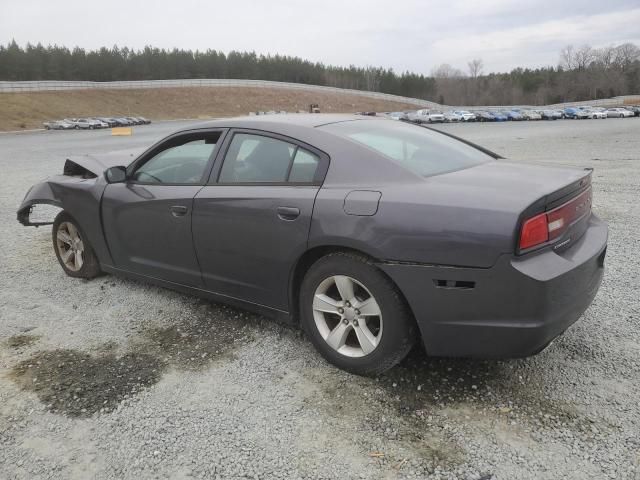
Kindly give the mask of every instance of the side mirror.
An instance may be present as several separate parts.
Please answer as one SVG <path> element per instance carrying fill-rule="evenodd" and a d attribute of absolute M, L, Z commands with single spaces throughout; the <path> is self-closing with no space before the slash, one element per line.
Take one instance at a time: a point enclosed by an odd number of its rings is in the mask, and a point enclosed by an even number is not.
<path fill-rule="evenodd" d="M 108 184 L 117 183 L 123 183 L 126 179 L 126 167 L 122 166 L 114 166 L 116 167 L 110 167 L 103 173 Z"/>

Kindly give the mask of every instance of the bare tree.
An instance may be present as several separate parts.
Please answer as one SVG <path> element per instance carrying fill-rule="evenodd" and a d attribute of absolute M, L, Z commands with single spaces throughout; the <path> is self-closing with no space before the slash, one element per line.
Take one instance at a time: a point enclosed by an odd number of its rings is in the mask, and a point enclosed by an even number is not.
<path fill-rule="evenodd" d="M 453 67 L 448 64 L 444 63 L 439 66 L 433 69 L 431 73 L 432 77 L 437 78 L 460 78 L 464 76 L 462 71 Z"/>
<path fill-rule="evenodd" d="M 482 59 L 474 59 L 469 62 L 468 63 L 469 75 L 470 73 L 471 78 L 475 79 L 482 74 L 483 67 L 483 63 Z"/>
<path fill-rule="evenodd" d="M 560 65 L 563 69 L 568 70 L 572 70 L 576 67 L 575 60 L 575 54 L 573 45 L 568 45 L 562 49 L 560 53 Z"/>
<path fill-rule="evenodd" d="M 594 51 L 594 55 L 595 59 L 603 68 L 608 69 L 613 65 L 615 57 L 615 47 L 609 46 Z"/>
<path fill-rule="evenodd" d="M 575 50 L 574 54 L 574 58 L 575 68 L 579 70 L 586 70 L 591 64 L 595 59 L 595 53 L 593 49 L 588 45 L 582 45 L 579 49 Z"/>
<path fill-rule="evenodd" d="M 634 62 L 640 59 L 640 48 L 634 44 L 630 43 L 624 43 L 615 48 L 614 61 L 615 65 L 619 68 L 624 71 Z"/>

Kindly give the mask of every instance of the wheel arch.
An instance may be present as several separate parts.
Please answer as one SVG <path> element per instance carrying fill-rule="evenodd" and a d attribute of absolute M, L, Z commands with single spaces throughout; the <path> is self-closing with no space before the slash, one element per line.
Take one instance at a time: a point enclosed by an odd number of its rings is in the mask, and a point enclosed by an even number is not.
<path fill-rule="evenodd" d="M 332 253 L 348 253 L 357 255 L 368 259 L 377 264 L 383 261 L 360 249 L 341 245 L 334 244 L 332 245 L 325 245 L 315 246 L 307 250 L 296 260 L 291 271 L 289 281 L 289 311 L 291 322 L 297 326 L 300 322 L 299 302 L 300 298 L 300 287 L 303 279 L 310 267 L 321 258 Z M 411 314 L 413 322 L 417 325 L 414 313 L 404 294 L 395 281 L 385 272 L 381 269 L 378 270 L 395 286 L 399 293 L 401 298 L 407 306 L 408 310 Z"/>

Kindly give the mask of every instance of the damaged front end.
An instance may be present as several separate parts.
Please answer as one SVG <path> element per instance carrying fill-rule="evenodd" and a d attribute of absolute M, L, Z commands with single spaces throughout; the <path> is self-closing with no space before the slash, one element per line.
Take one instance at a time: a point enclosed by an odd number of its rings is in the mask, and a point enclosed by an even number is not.
<path fill-rule="evenodd" d="M 82 229 L 101 264 L 111 264 L 111 257 L 103 234 L 100 207 L 102 196 L 107 185 L 103 173 L 107 168 L 118 165 L 124 165 L 130 163 L 133 154 L 118 152 L 99 156 L 88 155 L 66 159 L 63 169 L 63 174 L 50 177 L 30 188 L 17 211 L 17 219 L 22 225 L 29 226 L 53 225 L 55 215 L 62 210 L 75 219 L 77 223 Z M 56 212 L 43 218 L 39 215 L 33 215 L 37 206 L 49 206 Z"/>
<path fill-rule="evenodd" d="M 71 159 L 67 159 L 63 168 L 63 174 L 50 177 L 39 183 L 32 186 L 25 196 L 17 212 L 17 219 L 23 226 L 37 226 L 53 224 L 53 219 L 32 218 L 36 205 L 50 205 L 62 209 L 69 210 L 65 206 L 65 202 L 69 202 L 70 193 L 75 192 L 84 198 L 83 191 L 92 191 L 91 198 L 96 200 L 95 190 L 97 174 Z M 101 195 L 104 188 L 104 184 L 99 189 Z M 72 198 L 70 203 L 75 203 Z"/>
<path fill-rule="evenodd" d="M 33 186 L 27 193 L 17 212 L 17 218 L 20 223 L 26 226 L 36 226 L 52 224 L 54 219 L 31 218 L 36 205 L 51 205 L 58 208 L 63 209 L 80 221 L 80 217 L 87 215 L 95 215 L 95 221 L 99 221 L 99 203 L 106 184 L 102 175 L 104 171 L 110 167 L 120 165 L 127 165 L 139 153 L 139 149 L 130 149 L 95 155 L 86 155 L 68 158 L 64 163 L 62 175 L 52 176 Z"/>

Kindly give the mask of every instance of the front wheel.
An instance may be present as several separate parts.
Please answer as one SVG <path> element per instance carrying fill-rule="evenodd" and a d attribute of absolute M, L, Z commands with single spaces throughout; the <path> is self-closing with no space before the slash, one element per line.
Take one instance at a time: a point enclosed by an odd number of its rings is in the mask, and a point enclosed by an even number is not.
<path fill-rule="evenodd" d="M 361 375 L 377 375 L 393 367 L 405 357 L 415 342 L 417 334 L 413 318 L 406 303 L 393 283 L 366 257 L 350 253 L 340 252 L 325 256 L 312 265 L 302 283 L 300 295 L 300 309 L 302 325 L 316 348 L 326 360 L 344 370 Z"/>
<path fill-rule="evenodd" d="M 63 211 L 58 214 L 53 223 L 52 233 L 54 249 L 59 262 L 66 274 L 72 277 L 89 279 L 98 276 L 101 272 L 98 260 L 91 246 L 75 220 L 70 215 Z"/>

